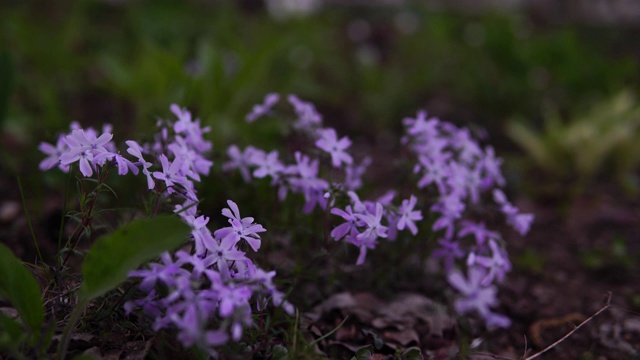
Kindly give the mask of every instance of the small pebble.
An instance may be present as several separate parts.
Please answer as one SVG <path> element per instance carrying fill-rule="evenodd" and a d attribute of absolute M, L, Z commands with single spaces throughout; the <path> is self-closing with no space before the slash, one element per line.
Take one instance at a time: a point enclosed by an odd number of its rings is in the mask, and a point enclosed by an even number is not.
<path fill-rule="evenodd" d="M 13 221 L 17 218 L 21 211 L 21 206 L 18 202 L 14 201 L 8 201 L 1 205 L 0 206 L 0 222 L 9 222 Z"/>

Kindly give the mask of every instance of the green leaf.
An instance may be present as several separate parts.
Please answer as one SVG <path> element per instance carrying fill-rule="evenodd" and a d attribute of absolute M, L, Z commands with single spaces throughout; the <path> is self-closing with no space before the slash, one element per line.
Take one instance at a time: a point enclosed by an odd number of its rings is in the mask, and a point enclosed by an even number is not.
<path fill-rule="evenodd" d="M 368 360 L 372 359 L 374 353 L 373 352 L 373 346 L 371 345 L 367 345 L 365 346 L 360 348 L 356 351 L 355 356 L 352 357 L 351 360 Z"/>
<path fill-rule="evenodd" d="M 22 328 L 19 323 L 15 320 L 7 316 L 0 312 L 0 348 L 8 349 L 12 349 L 17 348 L 24 338 L 24 332 Z"/>
<path fill-rule="evenodd" d="M 424 358 L 419 347 L 411 347 L 407 349 L 402 353 L 402 359 L 405 360 L 424 360 Z"/>
<path fill-rule="evenodd" d="M 40 290 L 39 286 L 33 275 L 26 269 L 18 258 L 4 244 L 0 244 L 0 297 L 6 298 L 15 307 L 23 321 L 33 334 L 38 334 L 43 323 L 44 313 Z"/>
<path fill-rule="evenodd" d="M 127 225 L 121 227 L 112 233 L 98 239 L 87 255 L 82 268 L 83 280 L 80 291 L 80 296 L 84 299 L 88 300 L 99 296 L 114 288 L 127 278 L 129 272 L 137 268 L 142 264 L 158 256 L 162 253 L 176 248 L 185 242 L 190 230 L 191 229 L 174 215 L 166 215 L 150 219 L 136 220 Z"/>
<path fill-rule="evenodd" d="M 278 344 L 273 346 L 272 351 L 272 355 L 271 359 L 274 360 L 285 360 L 289 358 L 289 353 L 287 348 L 281 345 Z"/>
<path fill-rule="evenodd" d="M 0 129 L 2 129 L 5 120 L 7 116 L 9 106 L 9 102 L 13 83 L 13 68 L 11 58 L 8 52 L 4 50 L 0 50 L 0 79 L 2 79 L 0 82 Z"/>

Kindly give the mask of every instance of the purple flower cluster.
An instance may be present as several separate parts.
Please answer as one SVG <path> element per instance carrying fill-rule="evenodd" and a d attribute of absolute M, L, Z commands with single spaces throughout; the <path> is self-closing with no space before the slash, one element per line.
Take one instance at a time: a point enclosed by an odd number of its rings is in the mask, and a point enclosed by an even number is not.
<path fill-rule="evenodd" d="M 443 260 L 449 283 L 462 294 L 456 302 L 456 310 L 462 313 L 475 311 L 484 318 L 488 326 L 509 326 L 509 319 L 489 309 L 497 304 L 495 283 L 502 282 L 511 265 L 502 239 L 499 233 L 487 229 L 484 224 L 465 219 L 482 202 L 482 194 L 491 192 L 495 203 L 506 218 L 506 222 L 522 235 L 528 233 L 534 215 L 521 213 L 509 202 L 501 188 L 506 184 L 500 170 L 501 160 L 495 157 L 494 150 L 488 146 L 484 148 L 471 137 L 470 130 L 430 117 L 422 110 L 416 117 L 405 119 L 406 135 L 403 140 L 418 159 L 413 171 L 420 177 L 416 185 L 421 189 L 432 189 L 437 197 L 431 208 L 437 219 L 431 228 L 439 237 L 439 247 L 431 255 Z M 455 267 L 457 260 L 466 258 L 467 278 Z"/>
<path fill-rule="evenodd" d="M 269 177 L 273 186 L 277 186 L 280 200 L 284 200 L 289 192 L 303 194 L 305 201 L 303 212 L 310 213 L 316 207 L 326 210 L 329 205 L 331 214 L 341 217 L 345 222 L 332 230 L 331 235 L 334 240 L 344 240 L 360 249 L 356 264 L 364 263 L 367 251 L 376 247 L 379 238 L 395 239 L 398 231 L 408 229 L 414 236 L 418 230 L 415 221 L 423 220 L 421 211 L 414 209 L 418 199 L 414 196 L 404 200 L 400 206 L 391 204 L 395 193 L 391 192 L 376 201 L 360 201 L 355 191 L 362 186 L 362 176 L 371 161 L 368 157 L 356 164 L 349 150 L 352 141 L 346 136 L 339 137 L 335 129 L 323 126 L 321 116 L 313 105 L 291 94 L 287 98 L 296 116 L 291 128 L 308 136 L 315 147 L 312 151 L 320 149 L 320 156 L 314 158 L 299 151 L 294 153 L 294 163 L 288 164 L 279 159 L 279 153 L 275 150 L 269 152 L 250 146 L 243 150 L 232 144 L 227 151 L 230 160 L 223 165 L 223 169 L 228 170 L 238 169 L 246 182 L 262 178 Z M 321 160 L 328 160 L 333 170 L 328 173 L 342 172 L 344 181 L 340 182 L 323 177 L 320 171 Z M 337 192 L 347 193 L 351 203 L 343 209 L 332 206 Z M 382 224 L 383 218 L 387 225 Z"/>
<path fill-rule="evenodd" d="M 230 160 L 223 165 L 223 170 L 228 171 L 237 169 L 241 174 L 245 182 L 250 182 L 254 179 L 270 178 L 273 186 L 278 187 L 279 199 L 284 200 L 289 192 L 303 194 L 305 199 L 304 212 L 309 213 L 317 206 L 323 209 L 327 207 L 327 201 L 332 182 L 320 176 L 320 157 L 314 158 L 299 151 L 295 152 L 291 163 L 285 163 L 277 150 L 267 151 L 250 146 L 242 150 L 236 145 L 230 145 L 227 150 L 227 154 Z M 330 158 L 332 166 L 343 172 L 345 180 L 342 186 L 347 189 L 354 190 L 361 186 L 362 182 L 361 177 L 368 163 L 366 158 L 361 164 L 354 164 L 353 157 L 347 152 L 352 142 L 346 137 L 339 138 L 334 128 L 322 128 L 322 118 L 311 103 L 306 102 L 293 95 L 289 95 L 287 99 L 296 114 L 296 119 L 292 126 L 296 130 L 309 136 L 317 149 L 326 157 Z M 279 99 L 278 94 L 269 94 L 270 99 Z M 260 109 L 267 103 L 265 99 L 265 104 L 256 106 Z M 269 102 L 269 106 L 273 106 L 276 102 Z"/>
<path fill-rule="evenodd" d="M 341 217 L 345 222 L 332 229 L 331 235 L 336 241 L 342 239 L 358 247 L 360 251 L 356 264 L 361 265 L 365 260 L 367 250 L 375 248 L 378 238 L 386 238 L 390 240 L 395 240 L 397 236 L 397 231 L 407 229 L 415 236 L 418 230 L 415 222 L 423 220 L 421 210 L 414 210 L 418 198 L 412 195 L 409 199 L 404 199 L 399 207 L 393 206 L 391 202 L 395 196 L 395 192 L 390 192 L 376 201 L 361 201 L 355 193 L 351 191 L 347 193 L 351 201 L 344 209 L 332 208 L 331 213 Z M 388 225 L 381 225 L 383 217 Z"/>
<path fill-rule="evenodd" d="M 179 201 L 173 211 L 191 227 L 192 248 L 179 250 L 173 254 L 164 253 L 159 262 L 150 263 L 147 268 L 134 271 L 129 275 L 141 279 L 139 287 L 147 295 L 124 305 L 127 313 L 138 307 L 155 318 L 153 328 L 157 330 L 170 327 L 176 328 L 181 342 L 186 346 L 197 345 L 216 357 L 216 348 L 230 340 L 239 341 L 244 329 L 253 325 L 252 317 L 253 309 L 262 310 L 269 298 L 275 306 L 281 306 L 289 313 L 293 312 L 293 306 L 284 300 L 284 296 L 273 284 L 274 271 L 266 272 L 255 265 L 242 249 L 249 248 L 256 253 L 261 245 L 260 233 L 267 231 L 251 217 L 241 217 L 239 207 L 231 200 L 226 201 L 229 207 L 222 210 L 222 215 L 228 219 L 228 225 L 212 231 L 207 227 L 209 218 L 199 213 L 197 206 L 199 201 L 194 183 L 201 181 L 201 175 L 208 175 L 213 163 L 204 156 L 212 148 L 211 143 L 202 137 L 209 130 L 200 126 L 199 120 L 193 119 L 190 112 L 173 104 L 170 109 L 178 119 L 173 122 L 158 121 L 159 130 L 154 142 L 142 146 L 132 140 L 125 141 L 131 160 L 121 155 L 112 142 L 111 128 L 107 125 L 100 134 L 92 128 L 82 129 L 76 124 L 72 124 L 72 133 L 61 135 L 55 145 L 41 143 L 39 149 L 49 156 L 39 164 L 42 171 L 57 167 L 66 172 L 77 161 L 81 172 L 86 178 L 110 166 L 117 166 L 119 175 L 124 175 L 131 171 L 135 176 L 141 171 L 146 177 L 148 189 L 161 193 L 168 200 Z M 167 291 L 158 292 L 158 284 Z"/>
<path fill-rule="evenodd" d="M 470 130 L 428 116 L 421 110 L 416 117 L 404 119 L 406 133 L 402 141 L 417 158 L 413 171 L 418 177 L 417 185 L 420 190 L 428 193 L 433 201 L 429 208 L 436 220 L 431 229 L 439 246 L 431 255 L 442 260 L 450 283 L 461 295 L 456 302 L 456 309 L 462 313 L 474 311 L 481 315 L 489 326 L 508 326 L 509 320 L 489 309 L 497 304 L 495 284 L 501 282 L 511 266 L 500 234 L 485 227 L 484 223 L 470 220 L 485 200 L 484 194 L 492 192 L 494 203 L 505 217 L 507 223 L 523 236 L 527 233 L 534 215 L 522 213 L 508 201 L 501 189 L 506 183 L 500 169 L 501 161 L 490 146 L 482 147 L 473 137 Z M 361 201 L 356 192 L 362 185 L 362 176 L 371 159 L 365 159 L 357 166 L 349 150 L 351 143 L 348 137 L 339 137 L 335 129 L 323 127 L 322 119 L 313 105 L 291 94 L 287 98 L 296 115 L 292 128 L 308 136 L 323 156 L 312 158 L 299 152 L 295 152 L 295 164 L 288 165 L 280 159 L 277 151 L 268 152 L 249 146 L 243 152 L 235 145 L 230 146 L 227 152 L 231 160 L 223 165 L 224 170 L 238 169 L 247 183 L 256 178 L 270 177 L 273 186 L 279 187 L 280 200 L 284 200 L 289 191 L 304 194 L 306 202 L 303 211 L 309 214 L 317 204 L 342 220 L 330 233 L 334 240 L 343 240 L 359 248 L 358 265 L 364 262 L 368 250 L 374 249 L 380 239 L 395 240 L 399 231 L 408 230 L 413 236 L 417 235 L 420 222 L 423 218 L 422 211 L 414 209 L 420 203 L 417 195 L 411 195 L 399 205 L 392 203 L 396 193 L 392 191 L 374 201 Z M 344 207 L 336 207 L 335 202 L 342 192 L 349 201 Z M 323 171 L 329 175 L 324 178 L 319 165 L 326 159 L 333 169 Z M 343 182 L 333 181 L 336 169 L 345 174 Z M 468 270 L 468 279 L 455 267 L 464 265 Z"/>

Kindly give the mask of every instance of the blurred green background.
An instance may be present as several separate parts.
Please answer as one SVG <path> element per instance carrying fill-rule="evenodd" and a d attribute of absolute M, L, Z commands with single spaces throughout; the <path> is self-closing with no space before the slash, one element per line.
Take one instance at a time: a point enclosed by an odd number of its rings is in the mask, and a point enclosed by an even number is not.
<path fill-rule="evenodd" d="M 62 0 L 49 2 L 8 0 L 0 4 L 0 125 L 3 131 L 2 172 L 31 173 L 42 156 L 34 149 L 40 141 L 54 141 L 57 132 L 66 130 L 70 121 L 96 126 L 106 122 L 114 124 L 115 140 L 147 136 L 158 118 L 169 118 L 169 103 L 185 105 L 214 130 L 208 135 L 219 153 L 231 143 L 275 143 L 277 134 L 266 127 L 251 132 L 243 117 L 268 92 L 293 93 L 316 104 L 328 124 L 371 143 L 398 139 L 401 133 L 401 119 L 422 108 L 449 121 L 486 130 L 489 140 L 512 165 L 507 171 L 515 187 L 533 194 L 560 192 L 567 183 L 583 189 L 595 180 L 605 179 L 633 194 L 637 185 L 639 122 L 637 97 L 640 53 L 635 40 L 638 26 L 549 19 L 527 8 L 491 8 L 470 12 L 459 7 L 427 6 L 422 2 L 343 2 L 339 5 L 320 5 L 306 12 L 277 7 L 278 0 L 258 1 Z M 532 172 L 554 185 L 542 189 L 527 180 Z M 320 2 L 279 0 L 281 4 L 311 4 Z M 600 135 L 606 132 L 615 133 L 603 141 Z"/>

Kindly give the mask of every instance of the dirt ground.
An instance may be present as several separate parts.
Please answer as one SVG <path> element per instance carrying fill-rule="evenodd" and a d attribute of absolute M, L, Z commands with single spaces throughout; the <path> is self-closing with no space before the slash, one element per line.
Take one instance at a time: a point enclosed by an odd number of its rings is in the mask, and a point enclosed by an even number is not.
<path fill-rule="evenodd" d="M 537 215 L 530 233 L 524 239 L 514 235 L 509 247 L 514 269 L 501 287 L 499 296 L 501 304 L 498 310 L 511 318 L 512 326 L 505 330 L 487 331 L 475 320 L 454 317 L 422 293 L 401 293 L 389 300 L 383 301 L 368 293 L 342 293 L 331 296 L 308 314 L 307 329 L 317 338 L 342 324 L 333 336 L 321 343 L 321 350 L 333 357 L 350 359 L 353 352 L 365 345 L 379 343 L 369 351 L 377 359 L 386 359 L 401 349 L 419 347 L 427 359 L 469 358 L 474 359 L 528 359 L 574 330 L 571 335 L 536 359 L 640 359 L 640 276 L 638 262 L 640 251 L 640 203 L 626 200 L 609 189 L 584 195 L 563 209 L 555 205 L 520 201 L 520 207 Z M 589 318 L 604 308 L 596 317 Z"/>

